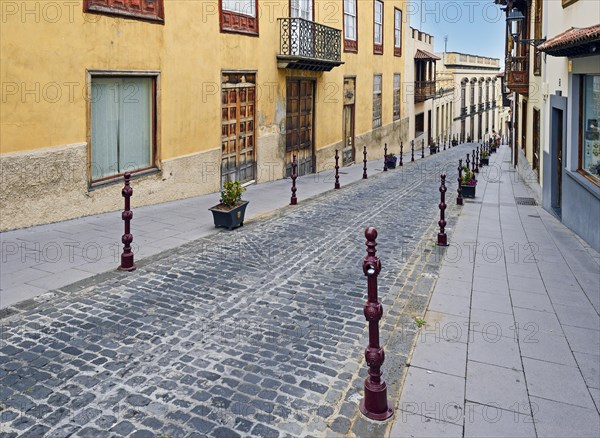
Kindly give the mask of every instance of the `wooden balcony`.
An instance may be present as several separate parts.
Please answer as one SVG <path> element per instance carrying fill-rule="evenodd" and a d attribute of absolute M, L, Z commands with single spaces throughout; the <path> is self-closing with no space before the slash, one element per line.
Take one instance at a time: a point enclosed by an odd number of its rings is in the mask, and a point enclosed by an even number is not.
<path fill-rule="evenodd" d="M 435 97 L 436 85 L 436 81 L 415 81 L 415 102 L 423 102 L 428 99 Z"/>
<path fill-rule="evenodd" d="M 529 64 L 527 56 L 515 56 L 511 57 L 508 57 L 506 61 L 506 84 L 507 88 L 514 92 L 516 92 L 524 95 L 528 95 L 529 83 Z"/>

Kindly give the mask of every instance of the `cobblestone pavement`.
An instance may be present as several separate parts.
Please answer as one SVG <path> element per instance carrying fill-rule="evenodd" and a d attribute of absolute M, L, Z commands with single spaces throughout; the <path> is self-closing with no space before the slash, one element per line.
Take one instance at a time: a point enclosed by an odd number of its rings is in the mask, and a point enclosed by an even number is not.
<path fill-rule="evenodd" d="M 449 229 L 458 211 L 454 204 L 457 159 L 473 149 L 471 144 L 456 148 L 323 195 L 233 232 L 222 231 L 142 262 L 134 273 L 110 273 L 85 282 L 85 286 L 59 289 L 50 300 L 36 307 L 18 306 L 10 310 L 18 313 L 5 317 L 1 325 L 0 388 L 0 436 L 102 437 L 107 436 L 160 437 L 318 436 L 354 433 L 360 437 L 382 432 L 383 425 L 364 420 L 356 411 L 366 370 L 362 353 L 367 342 L 362 306 L 366 296 L 366 280 L 361 271 L 365 226 L 375 226 L 379 231 L 378 250 L 384 267 L 378 281 L 385 314 L 381 326 L 386 353 L 384 372 L 391 400 L 397 398 L 404 365 L 417 327 L 413 316 L 424 313 L 439 264 L 434 242 L 437 233 L 439 172 L 448 167 Z"/>

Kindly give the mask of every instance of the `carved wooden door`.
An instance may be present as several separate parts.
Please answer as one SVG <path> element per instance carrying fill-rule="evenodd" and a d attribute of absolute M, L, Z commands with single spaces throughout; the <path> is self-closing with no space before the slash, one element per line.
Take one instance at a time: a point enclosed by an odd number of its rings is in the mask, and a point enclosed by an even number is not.
<path fill-rule="evenodd" d="M 354 135 L 355 131 L 355 78 L 344 78 L 344 91 L 343 122 L 343 141 L 344 141 L 342 153 L 342 165 L 348 165 L 354 162 L 355 158 L 355 151 L 354 149 L 355 139 Z"/>
<path fill-rule="evenodd" d="M 227 82 L 222 83 L 222 151 L 221 174 L 221 184 L 229 180 L 237 180 L 243 183 L 255 180 L 256 163 L 255 150 L 255 87 L 253 76 L 237 75 L 225 75 Z"/>
<path fill-rule="evenodd" d="M 313 110 L 314 104 L 314 82 L 310 80 L 301 80 L 287 79 L 286 110 L 286 176 L 291 176 L 291 165 L 293 158 L 293 154 L 296 154 L 298 162 L 298 176 L 308 174 L 313 172 L 313 134 L 314 114 Z"/>

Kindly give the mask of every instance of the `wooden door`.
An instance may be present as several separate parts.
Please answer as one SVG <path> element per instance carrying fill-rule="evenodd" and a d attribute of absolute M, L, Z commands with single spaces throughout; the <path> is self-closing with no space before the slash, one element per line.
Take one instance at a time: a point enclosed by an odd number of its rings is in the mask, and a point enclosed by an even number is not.
<path fill-rule="evenodd" d="M 344 78 L 344 95 L 343 118 L 343 130 L 342 137 L 343 141 L 342 160 L 342 165 L 345 166 L 350 164 L 355 161 L 355 90 L 355 78 Z"/>
<path fill-rule="evenodd" d="M 540 139 L 540 111 L 534 107 L 533 112 L 533 159 L 532 166 L 536 173 L 538 181 L 540 176 Z"/>
<path fill-rule="evenodd" d="M 222 147 L 221 184 L 227 181 L 235 180 L 245 183 L 255 180 L 256 168 L 255 143 L 255 88 L 254 75 L 225 74 L 222 86 Z"/>
<path fill-rule="evenodd" d="M 296 154 L 298 162 L 298 176 L 312 173 L 314 168 L 313 134 L 314 114 L 314 81 L 310 80 L 304 80 L 288 79 L 286 89 L 286 176 L 291 175 L 291 166 L 294 153 Z"/>

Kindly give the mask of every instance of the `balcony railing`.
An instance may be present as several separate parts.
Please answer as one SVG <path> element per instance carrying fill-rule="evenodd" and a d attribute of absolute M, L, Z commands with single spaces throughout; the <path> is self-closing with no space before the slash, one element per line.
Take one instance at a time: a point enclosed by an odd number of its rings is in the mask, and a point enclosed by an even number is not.
<path fill-rule="evenodd" d="M 467 107 L 462 107 L 461 110 L 461 117 L 466 117 L 467 115 Z"/>
<path fill-rule="evenodd" d="M 476 113 L 476 108 L 478 107 L 474 104 L 472 104 L 470 109 L 470 113 L 472 114 Z"/>
<path fill-rule="evenodd" d="M 492 103 L 492 108 L 493 108 L 495 109 L 497 105 L 497 101 L 495 100 L 493 100 Z"/>
<path fill-rule="evenodd" d="M 436 81 L 415 81 L 415 102 L 422 102 L 435 96 L 436 86 Z"/>
<path fill-rule="evenodd" d="M 288 68 L 317 71 L 328 71 L 344 63 L 341 60 L 341 31 L 337 29 L 326 26 L 301 18 L 279 18 L 280 28 L 280 52 L 277 56 L 279 68 Z"/>
<path fill-rule="evenodd" d="M 483 103 L 479 103 L 479 112 L 483 112 L 485 109 L 485 104 Z"/>
<path fill-rule="evenodd" d="M 528 94 L 529 66 L 528 57 L 524 56 L 518 56 L 511 57 L 509 56 L 506 61 L 506 86 L 512 91 L 524 94 Z"/>

